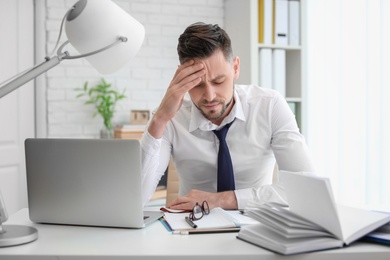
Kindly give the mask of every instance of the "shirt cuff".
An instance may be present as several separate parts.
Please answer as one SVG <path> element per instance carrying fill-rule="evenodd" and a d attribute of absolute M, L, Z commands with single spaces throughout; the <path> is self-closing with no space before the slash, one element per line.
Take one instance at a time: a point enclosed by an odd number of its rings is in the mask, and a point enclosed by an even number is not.
<path fill-rule="evenodd" d="M 254 197 L 253 196 L 252 188 L 246 188 L 248 189 L 244 189 L 234 190 L 237 201 L 238 209 L 245 209 L 246 206 L 249 200 L 250 200 Z"/>
<path fill-rule="evenodd" d="M 141 149 L 146 153 L 150 155 L 154 155 L 160 151 L 162 140 L 162 138 L 158 139 L 155 138 L 146 130 L 143 135 L 140 142 L 141 146 Z"/>

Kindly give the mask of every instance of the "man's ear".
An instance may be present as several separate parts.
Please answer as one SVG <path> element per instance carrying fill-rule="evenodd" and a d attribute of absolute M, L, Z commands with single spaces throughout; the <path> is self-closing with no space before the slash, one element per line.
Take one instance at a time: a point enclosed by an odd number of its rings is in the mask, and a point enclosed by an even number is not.
<path fill-rule="evenodd" d="M 240 70 L 240 60 L 238 56 L 236 56 L 233 60 L 233 64 L 234 76 L 234 80 L 237 80 L 239 78 Z"/>

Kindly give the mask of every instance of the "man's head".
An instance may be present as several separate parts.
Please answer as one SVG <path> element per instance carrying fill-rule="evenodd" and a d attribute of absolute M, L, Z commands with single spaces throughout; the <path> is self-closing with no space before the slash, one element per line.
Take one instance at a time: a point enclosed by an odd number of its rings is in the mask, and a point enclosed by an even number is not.
<path fill-rule="evenodd" d="M 195 105 L 205 117 L 215 124 L 219 125 L 230 112 L 234 104 L 233 96 L 234 88 L 234 81 L 239 77 L 239 58 L 233 56 L 230 38 L 225 31 L 217 25 L 206 24 L 202 23 L 197 23 L 189 26 L 179 38 L 178 48 L 179 59 L 181 64 L 193 60 L 197 63 L 202 63 L 206 72 L 200 83 L 189 91 L 192 100 Z"/>
<path fill-rule="evenodd" d="M 227 33 L 221 28 L 217 25 L 207 24 L 199 22 L 191 25 L 181 34 L 178 40 L 178 44 L 177 49 L 179 57 L 180 63 L 182 64 L 187 61 L 195 58 L 201 59 L 209 57 L 217 50 L 221 50 L 224 55 L 225 59 L 230 62 L 233 60 L 233 56 L 231 44 L 231 41 Z"/>

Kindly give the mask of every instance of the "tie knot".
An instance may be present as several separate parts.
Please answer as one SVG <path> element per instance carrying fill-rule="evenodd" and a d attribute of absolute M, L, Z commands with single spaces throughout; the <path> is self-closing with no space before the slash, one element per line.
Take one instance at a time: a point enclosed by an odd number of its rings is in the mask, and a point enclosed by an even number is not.
<path fill-rule="evenodd" d="M 218 130 L 213 130 L 214 134 L 217 136 L 220 141 L 223 140 L 225 140 L 227 133 L 230 127 L 233 122 L 233 121 L 230 123 L 225 125 L 225 126 Z"/>

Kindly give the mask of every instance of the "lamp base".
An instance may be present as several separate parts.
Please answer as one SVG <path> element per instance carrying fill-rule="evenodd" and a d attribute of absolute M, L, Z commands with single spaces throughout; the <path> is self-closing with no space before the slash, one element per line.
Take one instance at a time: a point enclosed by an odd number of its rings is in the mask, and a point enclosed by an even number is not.
<path fill-rule="evenodd" d="M 3 225 L 1 230 L 0 231 L 0 247 L 6 247 L 19 245 L 29 243 L 36 240 L 38 237 L 38 231 L 36 228 L 28 226 L 16 225 Z"/>

